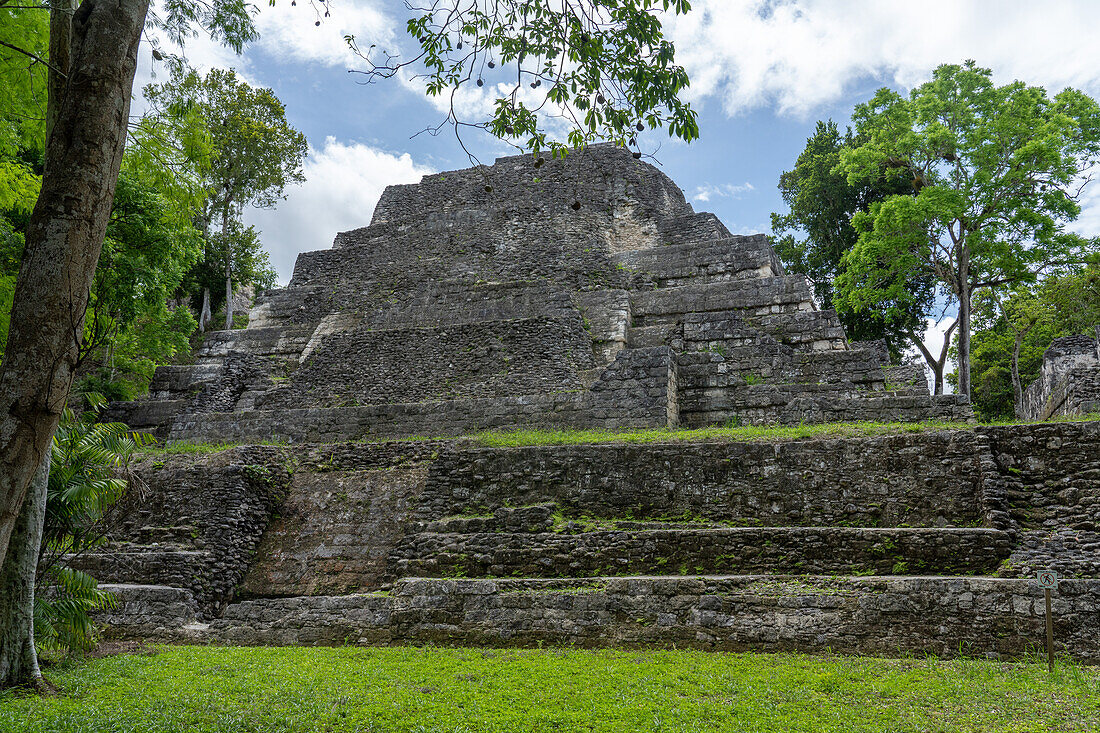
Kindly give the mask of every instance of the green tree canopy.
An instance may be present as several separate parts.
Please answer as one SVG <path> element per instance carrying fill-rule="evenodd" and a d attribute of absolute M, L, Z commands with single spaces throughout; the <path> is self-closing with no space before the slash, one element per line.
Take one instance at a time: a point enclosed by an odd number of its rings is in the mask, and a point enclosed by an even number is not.
<path fill-rule="evenodd" d="M 129 399 L 145 391 L 156 367 L 189 348 L 188 338 L 197 325 L 188 307 L 170 307 L 169 303 L 203 253 L 203 238 L 191 223 L 180 219 L 177 209 L 180 205 L 147 183 L 139 172 L 131 173 L 126 166 L 120 176 L 107 234 L 92 288 L 88 316 L 85 320 L 84 349 L 101 355 L 99 368 L 81 382 L 83 391 L 100 392 L 113 399 Z"/>
<path fill-rule="evenodd" d="M 788 271 L 807 275 L 822 308 L 834 308 L 834 280 L 843 270 L 843 257 L 855 244 L 859 236 L 850 221 L 855 214 L 868 211 L 871 205 L 893 195 L 911 195 L 913 191 L 908 178 L 895 170 L 881 177 L 849 183 L 846 175 L 838 170 L 842 151 L 854 149 L 863 142 L 849 129 L 842 135 L 834 121 L 817 122 L 816 128 L 792 169 L 781 174 L 778 187 L 788 208 L 785 214 L 773 213 L 771 217 L 775 249 Z M 905 346 L 919 340 L 923 325 L 923 315 L 929 308 L 934 288 L 930 278 L 916 282 L 890 307 L 858 312 L 839 310 L 838 314 L 849 337 L 854 340 L 885 339 L 894 359 L 898 361 Z"/>
<path fill-rule="evenodd" d="M 146 86 L 144 94 L 159 115 L 172 120 L 182 129 L 194 129 L 185 122 L 198 120 L 208 134 L 207 145 L 203 146 L 194 141 L 180 140 L 181 147 L 189 147 L 201 160 L 196 168 L 206 197 L 198 218 L 203 234 L 211 238 L 211 226 L 217 221 L 222 243 L 206 247 L 207 256 L 224 256 L 222 261 L 204 263 L 207 270 L 216 265 L 221 269 L 225 286 L 226 328 L 233 328 L 232 295 L 234 276 L 246 275 L 263 267 L 259 260 L 234 265 L 233 254 L 251 252 L 240 218 L 246 205 L 269 209 L 283 198 L 286 187 L 303 181 L 302 163 L 308 147 L 305 137 L 287 123 L 283 105 L 270 89 L 252 87 L 239 79 L 233 70 L 213 69 L 203 77 L 194 71 L 177 70 L 168 82 Z"/>
<path fill-rule="evenodd" d="M 844 271 L 837 278 L 838 298 L 853 312 L 864 312 L 906 300 L 915 283 L 930 277 L 941 287 L 940 295 L 958 305 L 959 392 L 970 395 L 970 346 L 972 297 L 979 290 L 1033 281 L 1042 270 L 1081 259 L 1088 243 L 1065 229 L 1080 213 L 1079 198 L 1084 174 L 1100 156 L 1100 108 L 1092 98 L 1069 88 L 1050 98 L 1045 90 L 1018 81 L 1000 87 L 993 85 L 990 70 L 968 63 L 937 67 L 931 81 L 913 90 L 908 98 L 882 88 L 870 102 L 857 106 L 853 119 L 864 144 L 841 154 L 840 169 L 851 183 L 882 179 L 890 171 L 905 171 L 917 195 L 892 195 L 852 218 L 860 237 L 844 258 Z"/>
<path fill-rule="evenodd" d="M 1054 338 L 1079 334 L 1091 335 L 1096 325 L 1100 323 L 1100 252 L 1091 256 L 1086 266 L 1067 268 L 1045 277 L 1035 284 L 1025 284 L 1001 290 L 987 290 L 975 296 L 973 345 L 971 359 L 973 375 L 973 402 L 979 417 L 985 420 L 1013 418 L 1020 403 L 1020 394 L 1038 375 L 1043 354 Z"/>

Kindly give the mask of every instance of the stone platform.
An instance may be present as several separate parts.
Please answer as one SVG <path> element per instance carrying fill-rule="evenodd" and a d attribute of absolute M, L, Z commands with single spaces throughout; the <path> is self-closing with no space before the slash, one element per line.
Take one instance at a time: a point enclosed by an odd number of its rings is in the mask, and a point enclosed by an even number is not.
<path fill-rule="evenodd" d="M 1084 661 L 1100 663 L 1100 421 L 906 432 L 877 436 L 753 442 L 713 441 L 488 448 L 467 440 L 418 440 L 323 445 L 245 446 L 213 453 L 152 456 L 137 468 L 148 489 L 129 498 L 109 546 L 80 562 L 117 589 L 123 602 L 108 618 L 112 636 L 250 644 L 432 643 L 489 645 L 684 646 L 703 648 L 1022 656 L 1042 642 L 1042 596 L 1033 579 L 1037 569 L 1056 569 L 1064 580 L 1055 599 L 1056 638 L 1063 652 Z"/>
<path fill-rule="evenodd" d="M 501 158 L 492 167 L 426 175 L 419 184 L 387 187 L 367 227 L 339 234 L 332 249 L 300 254 L 289 287 L 264 293 L 251 311 L 248 329 L 208 333 L 194 364 L 158 368 L 147 400 L 113 405 L 108 415 L 171 440 L 251 442 L 274 439 L 307 442 L 428 435 L 461 435 L 488 428 L 547 427 L 627 428 L 881 420 L 970 419 L 967 401 L 953 396 L 930 397 L 920 368 L 891 366 L 882 343 L 849 343 L 835 312 L 818 310 L 805 277 L 786 273 L 764 235 L 735 236 L 712 214 L 695 212 L 669 177 L 620 148 L 598 146 L 538 165 L 532 156 Z"/>

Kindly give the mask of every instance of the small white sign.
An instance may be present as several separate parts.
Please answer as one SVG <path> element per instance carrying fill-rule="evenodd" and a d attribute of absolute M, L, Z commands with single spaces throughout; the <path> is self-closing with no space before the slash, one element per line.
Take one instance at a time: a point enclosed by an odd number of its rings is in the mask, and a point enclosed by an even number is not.
<path fill-rule="evenodd" d="M 1056 572 L 1052 571 L 1040 571 L 1037 576 L 1039 587 L 1045 589 L 1057 589 L 1058 585 L 1058 577 Z"/>

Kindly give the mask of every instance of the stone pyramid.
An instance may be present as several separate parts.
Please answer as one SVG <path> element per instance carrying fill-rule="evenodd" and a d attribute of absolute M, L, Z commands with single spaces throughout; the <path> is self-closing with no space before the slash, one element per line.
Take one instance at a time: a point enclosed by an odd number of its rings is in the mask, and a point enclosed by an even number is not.
<path fill-rule="evenodd" d="M 531 155 L 501 158 L 493 166 L 427 175 L 418 184 L 387 187 L 367 227 L 339 234 L 332 249 L 300 254 L 289 287 L 263 294 L 251 312 L 248 329 L 210 333 L 193 365 L 160 367 L 149 400 L 115 406 L 113 416 L 174 440 L 241 442 L 268 439 L 319 441 L 416 435 L 457 435 L 488 428 L 549 427 L 629 428 L 872 420 L 968 419 L 969 405 L 955 397 L 929 397 L 922 375 L 912 367 L 890 368 L 882 344 L 849 344 L 835 312 L 818 310 L 803 275 L 787 275 L 764 235 L 735 236 L 712 214 L 695 212 L 678 187 L 664 173 L 615 146 L 598 146 L 539 164 Z"/>
<path fill-rule="evenodd" d="M 804 278 L 785 275 L 764 236 L 734 237 L 713 215 L 695 213 L 670 179 L 621 150 L 601 146 L 535 167 L 531 157 L 502 159 L 489 169 L 446 173 L 385 191 L 369 227 L 339 235 L 333 249 L 301 255 L 290 287 L 266 294 L 252 311 L 248 329 L 210 334 L 195 365 L 160 369 L 151 400 L 115 406 L 115 412 L 174 440 L 241 442 L 150 452 L 133 469 L 135 487 L 116 509 L 106 544 L 69 561 L 103 581 L 121 602 L 103 616 L 113 637 L 241 644 L 413 644 L 641 646 L 1025 657 L 1043 641 L 1044 606 L 1035 571 L 1055 570 L 1063 577 L 1054 604 L 1058 651 L 1100 663 L 1100 421 L 1027 425 L 878 428 L 816 437 L 652 434 L 632 443 L 612 433 L 584 434 L 578 444 L 544 444 L 539 434 L 501 446 L 475 430 L 535 425 L 612 428 L 857 419 L 966 418 L 966 401 L 928 396 L 919 374 L 887 368 L 881 347 L 848 343 L 834 313 L 816 309 Z"/>

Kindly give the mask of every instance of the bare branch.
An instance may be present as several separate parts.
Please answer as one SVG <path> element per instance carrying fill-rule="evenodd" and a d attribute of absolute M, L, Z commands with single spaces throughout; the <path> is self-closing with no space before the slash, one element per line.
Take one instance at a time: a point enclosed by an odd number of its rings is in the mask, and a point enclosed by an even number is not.
<path fill-rule="evenodd" d="M 0 46 L 3 46 L 29 57 L 35 61 L 44 65 L 50 70 L 64 78 L 67 78 L 67 75 L 54 67 L 49 62 L 37 55 L 31 52 L 9 43 L 0 40 Z"/>

